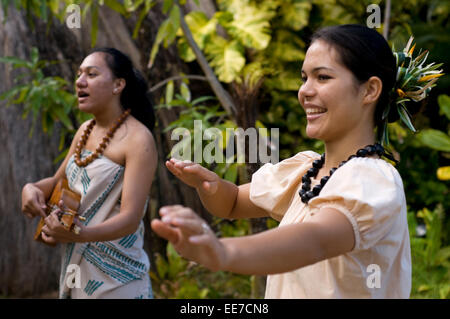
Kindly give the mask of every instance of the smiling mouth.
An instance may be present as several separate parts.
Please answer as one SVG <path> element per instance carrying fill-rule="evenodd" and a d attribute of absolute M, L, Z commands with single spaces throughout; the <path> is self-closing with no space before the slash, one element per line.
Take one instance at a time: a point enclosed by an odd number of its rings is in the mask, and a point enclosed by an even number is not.
<path fill-rule="evenodd" d="M 85 92 L 78 92 L 78 95 L 77 93 L 78 98 L 85 98 L 89 96 L 89 94 Z"/>
<path fill-rule="evenodd" d="M 310 108 L 306 109 L 306 114 L 309 115 L 317 115 L 322 114 L 326 112 L 327 112 L 327 110 L 323 108 Z"/>

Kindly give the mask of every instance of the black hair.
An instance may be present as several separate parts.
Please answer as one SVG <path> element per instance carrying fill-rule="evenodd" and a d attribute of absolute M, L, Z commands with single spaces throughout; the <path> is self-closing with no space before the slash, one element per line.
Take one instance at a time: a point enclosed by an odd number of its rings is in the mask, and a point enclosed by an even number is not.
<path fill-rule="evenodd" d="M 311 44 L 317 40 L 322 40 L 331 45 L 338 53 L 342 64 L 353 73 L 359 84 L 365 83 L 370 77 L 375 76 L 379 77 L 383 84 L 381 93 L 375 109 L 374 120 L 379 135 L 382 130 L 383 120 L 382 118 L 383 112 L 391 101 L 391 93 L 395 84 L 397 71 L 395 58 L 389 45 L 382 35 L 374 30 L 362 25 L 352 24 L 347 24 L 322 28 L 313 34 L 311 38 Z M 388 117 L 388 122 L 393 122 L 399 119 L 396 108 L 391 107 Z"/>
<path fill-rule="evenodd" d="M 105 59 L 106 63 L 115 77 L 118 78 L 122 78 L 127 82 L 121 93 L 120 100 L 121 104 L 124 109 L 130 109 L 133 116 L 147 127 L 151 132 L 155 124 L 155 116 L 150 94 L 148 90 L 147 82 L 139 71 L 135 69 L 130 58 L 120 51 L 114 48 L 96 48 L 90 52 L 92 53 L 101 52 L 105 54 Z"/>

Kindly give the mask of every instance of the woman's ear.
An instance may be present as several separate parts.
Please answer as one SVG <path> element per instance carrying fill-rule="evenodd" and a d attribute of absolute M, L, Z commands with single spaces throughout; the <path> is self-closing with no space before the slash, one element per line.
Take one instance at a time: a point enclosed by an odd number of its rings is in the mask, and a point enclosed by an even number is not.
<path fill-rule="evenodd" d="M 383 85 L 381 80 L 380 78 L 376 76 L 372 76 L 366 81 L 365 86 L 366 90 L 363 99 L 363 103 L 366 104 L 371 104 L 376 102 L 381 94 Z"/>
<path fill-rule="evenodd" d="M 117 94 L 116 95 L 121 93 L 125 87 L 126 83 L 125 79 L 121 78 L 117 78 L 119 79 L 115 79 L 114 82 L 113 94 Z"/>

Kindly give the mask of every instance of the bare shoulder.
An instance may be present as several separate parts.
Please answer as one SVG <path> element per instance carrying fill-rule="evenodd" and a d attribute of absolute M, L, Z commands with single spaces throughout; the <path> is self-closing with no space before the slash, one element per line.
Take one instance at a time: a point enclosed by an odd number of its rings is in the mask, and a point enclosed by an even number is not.
<path fill-rule="evenodd" d="M 155 141 L 153 135 L 149 129 L 144 125 L 133 117 L 134 118 L 130 118 L 129 125 L 129 131 L 127 135 L 126 142 L 126 147 L 127 153 L 139 154 L 148 158 L 146 159 L 156 159 L 157 150 Z"/>
<path fill-rule="evenodd" d="M 77 130 L 75 134 L 75 137 L 81 136 L 86 128 L 92 120 L 93 119 L 90 119 L 86 121 L 81 124 Z"/>

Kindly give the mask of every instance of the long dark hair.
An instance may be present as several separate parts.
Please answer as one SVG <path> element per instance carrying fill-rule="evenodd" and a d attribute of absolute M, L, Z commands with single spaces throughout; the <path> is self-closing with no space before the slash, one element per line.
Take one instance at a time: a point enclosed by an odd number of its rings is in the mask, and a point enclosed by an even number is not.
<path fill-rule="evenodd" d="M 311 43 L 320 39 L 333 46 L 339 54 L 342 64 L 351 71 L 360 84 L 365 83 L 371 76 L 375 76 L 379 77 L 383 84 L 381 93 L 375 109 L 374 121 L 379 137 L 382 130 L 383 121 L 382 118 L 383 112 L 391 101 L 391 93 L 396 81 L 396 63 L 395 58 L 389 45 L 382 35 L 374 30 L 362 25 L 352 24 L 333 26 L 323 28 L 314 33 L 311 38 Z M 392 107 L 388 117 L 388 122 L 393 122 L 399 119 L 396 109 Z"/>
<path fill-rule="evenodd" d="M 120 100 L 121 104 L 124 109 L 131 109 L 131 114 L 151 131 L 154 127 L 155 123 L 155 116 L 147 83 L 141 73 L 136 69 L 134 67 L 130 58 L 120 51 L 114 48 L 96 48 L 90 52 L 92 53 L 99 52 L 105 53 L 105 61 L 115 77 L 125 79 L 126 85 L 121 94 Z"/>

